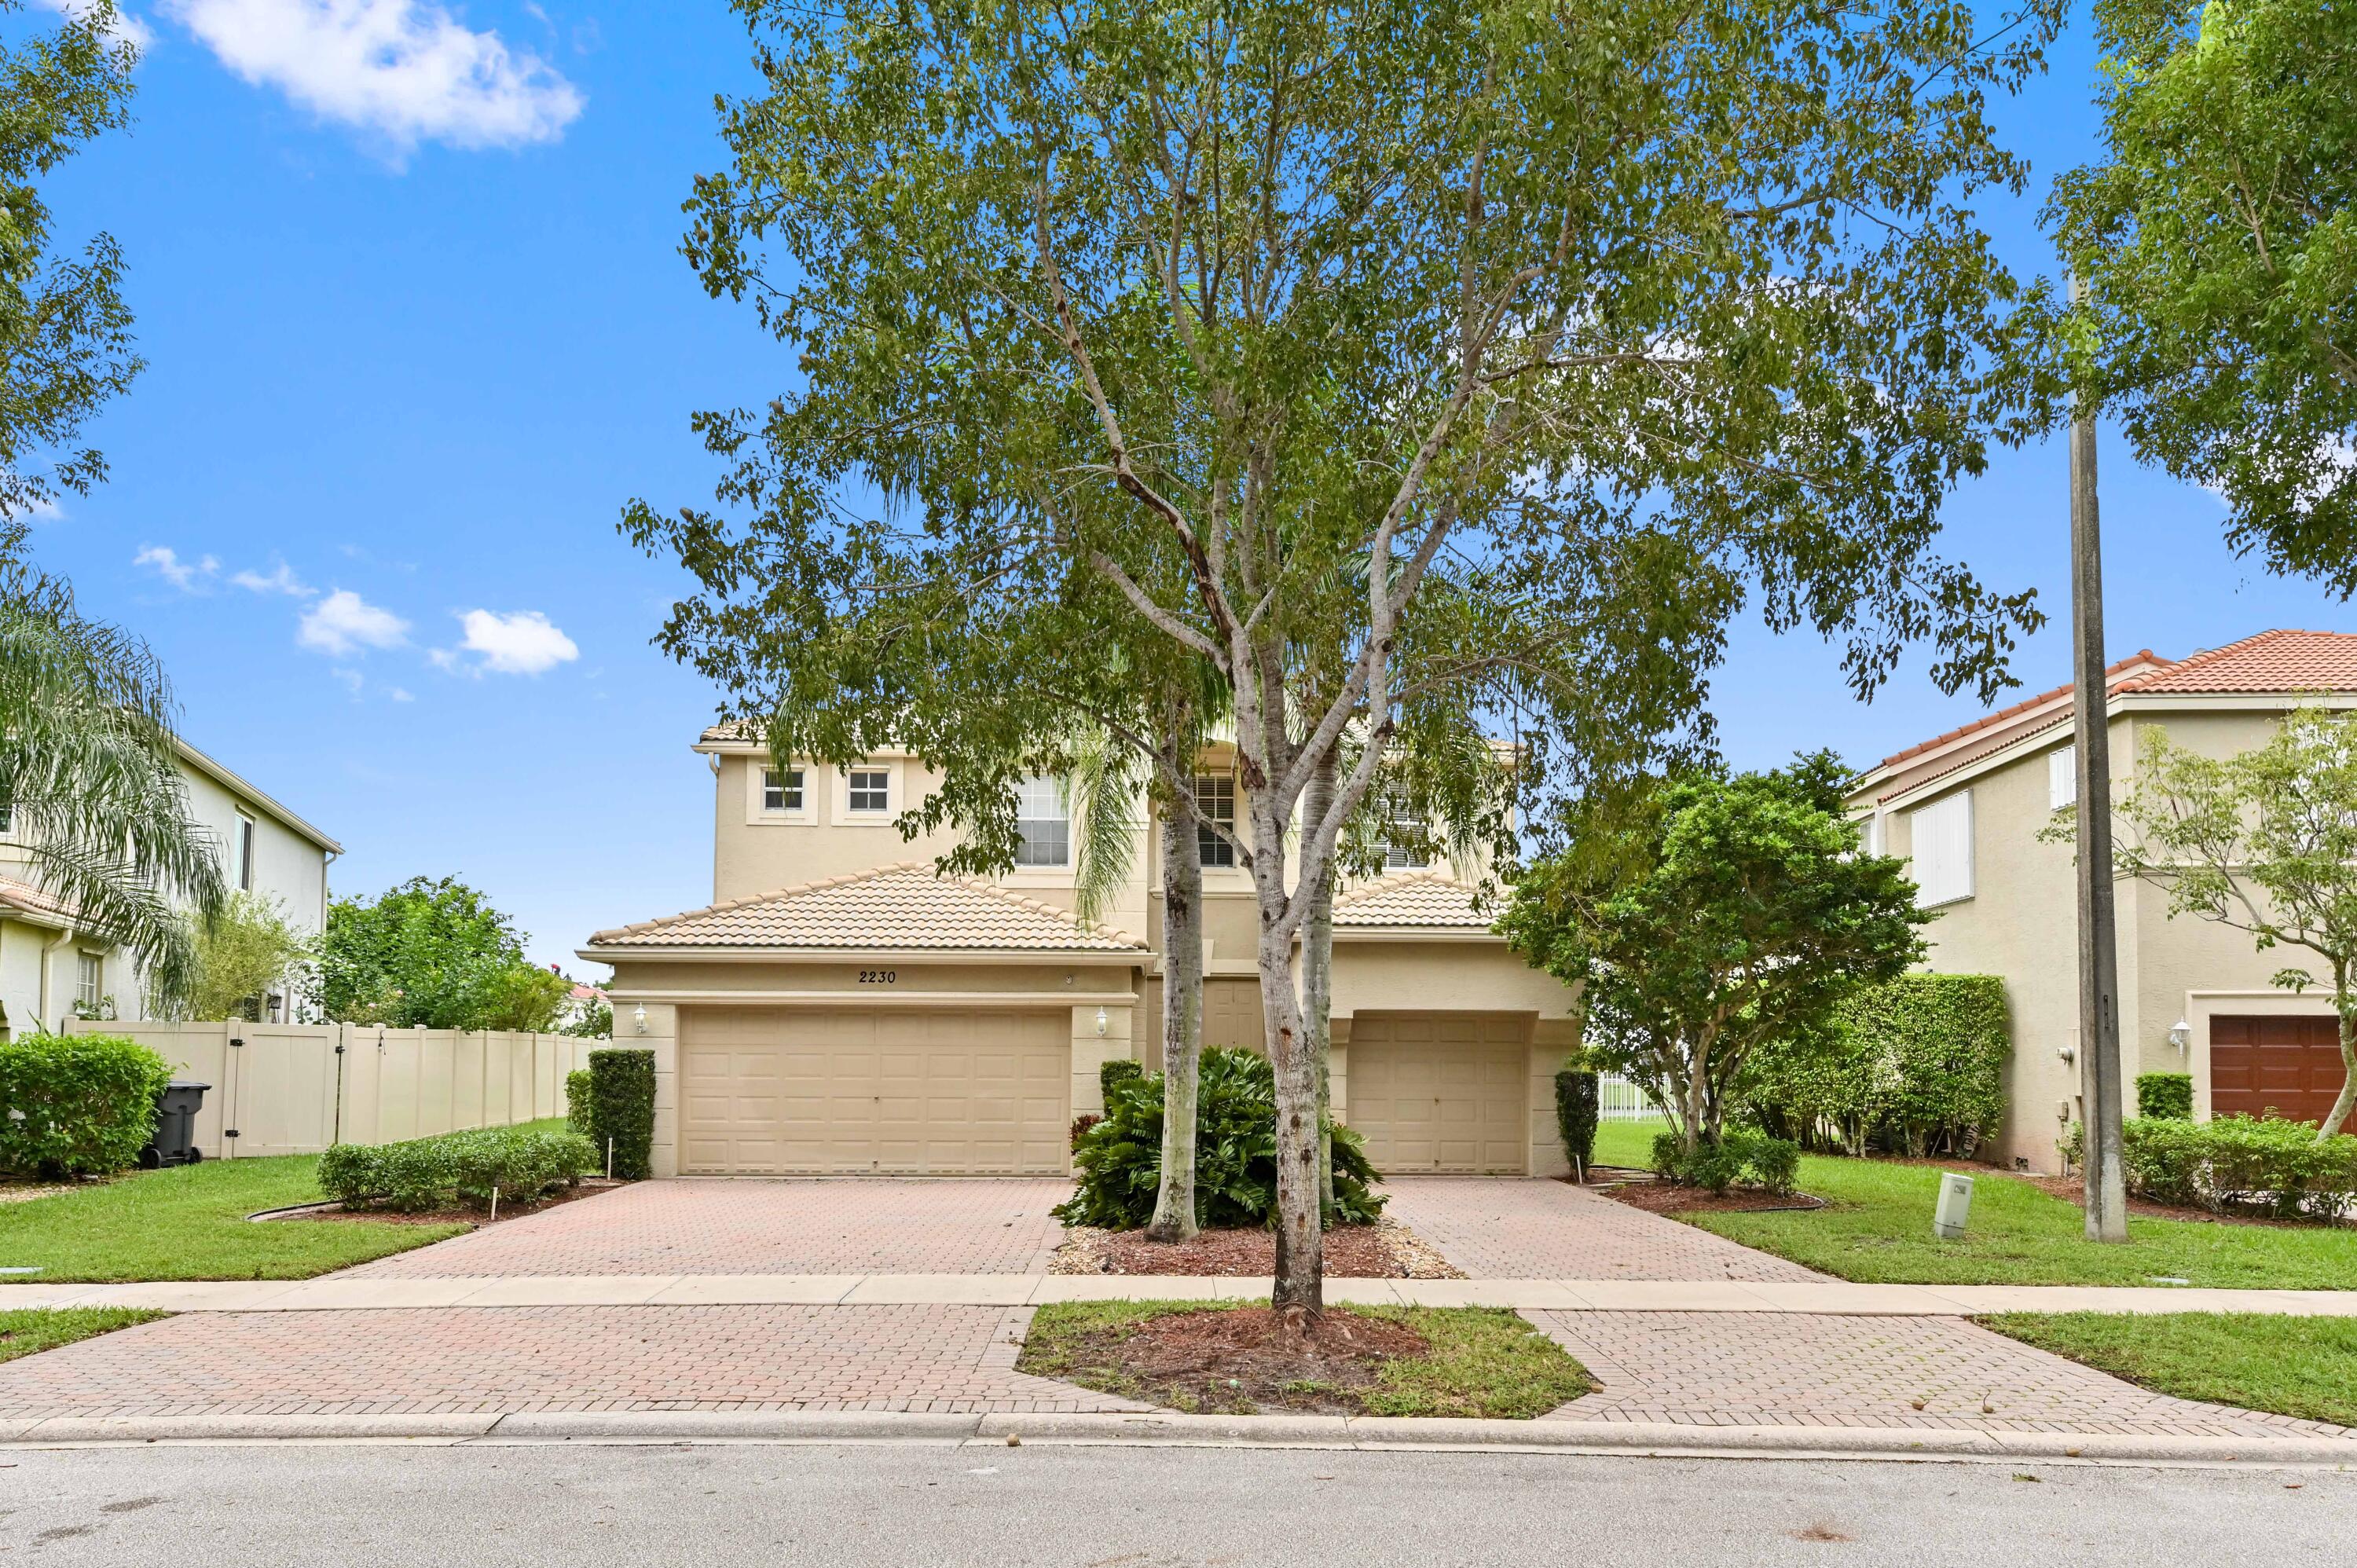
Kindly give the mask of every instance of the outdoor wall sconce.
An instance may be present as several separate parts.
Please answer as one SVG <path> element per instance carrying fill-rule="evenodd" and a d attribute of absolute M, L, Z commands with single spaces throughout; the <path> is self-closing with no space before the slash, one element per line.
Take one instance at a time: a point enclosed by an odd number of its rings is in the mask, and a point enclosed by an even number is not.
<path fill-rule="evenodd" d="M 2189 1021 L 2181 1018 L 2169 1029 L 2167 1037 L 2169 1044 L 2181 1052 L 2185 1051 L 2190 1044 L 2191 1030 Z"/>
<path fill-rule="evenodd" d="M 648 1033 L 648 1022 L 646 1010 L 642 1003 L 633 1008 L 633 1022 L 635 1033 L 642 1036 Z"/>
<path fill-rule="evenodd" d="M 2075 1062 L 2077 1052 L 2075 1045 L 2067 1043 L 2058 1047 L 2057 1055 L 2065 1063 Z"/>
<path fill-rule="evenodd" d="M 1106 1036 L 1109 1022 L 1107 1011 L 1101 1005 L 1095 1013 L 1094 1023 L 1095 1033 L 1100 1037 Z"/>

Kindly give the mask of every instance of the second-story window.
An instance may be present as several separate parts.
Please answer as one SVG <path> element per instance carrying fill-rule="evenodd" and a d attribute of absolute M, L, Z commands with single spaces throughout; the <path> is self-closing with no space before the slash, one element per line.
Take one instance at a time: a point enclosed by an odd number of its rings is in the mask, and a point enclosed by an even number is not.
<path fill-rule="evenodd" d="M 1071 830 L 1068 808 L 1056 779 L 1035 778 L 1024 780 L 1017 789 L 1017 822 L 1019 838 L 1015 858 L 1016 865 L 1032 867 L 1064 867 L 1071 863 Z"/>
<path fill-rule="evenodd" d="M 241 812 L 237 819 L 235 851 L 235 869 L 238 887 L 243 890 L 252 890 L 254 885 L 256 824 L 253 818 Z"/>
<path fill-rule="evenodd" d="M 1384 841 L 1384 865 L 1387 870 L 1425 869 L 1429 864 L 1427 827 L 1422 819 L 1401 806 L 1394 806 L 1389 814 Z"/>
<path fill-rule="evenodd" d="M 888 770 L 880 769 L 854 769 L 848 774 L 846 804 L 851 812 L 874 814 L 890 811 Z"/>
<path fill-rule="evenodd" d="M 1236 796 L 1233 778 L 1226 775 L 1197 775 L 1192 785 L 1198 811 L 1201 820 L 1197 828 L 1200 864 L 1207 868 L 1232 868 L 1236 865 L 1235 847 L 1232 837 L 1214 830 L 1213 823 L 1232 832 L 1236 823 Z"/>
<path fill-rule="evenodd" d="M 763 811 L 772 812 L 793 812 L 803 809 L 804 774 L 802 768 L 764 768 L 763 773 Z"/>

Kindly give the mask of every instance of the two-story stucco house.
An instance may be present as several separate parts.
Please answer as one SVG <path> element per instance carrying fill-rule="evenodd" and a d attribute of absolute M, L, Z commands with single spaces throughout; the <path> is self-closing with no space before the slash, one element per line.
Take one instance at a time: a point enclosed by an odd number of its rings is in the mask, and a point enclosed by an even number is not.
<path fill-rule="evenodd" d="M 145 988 L 128 955 L 78 923 L 69 908 L 33 884 L 22 846 L 0 822 L 0 1035 L 57 1027 L 77 1014 L 134 1020 L 146 1017 Z M 328 898 L 328 865 L 342 845 L 256 786 L 185 742 L 175 742 L 191 814 L 221 849 L 227 886 L 274 898 L 291 925 L 308 934 L 324 929 Z M 293 1001 L 277 993 L 264 999 L 271 1021 L 288 1021 Z"/>
<path fill-rule="evenodd" d="M 699 739 L 715 775 L 714 905 L 596 934 L 579 954 L 609 965 L 617 1044 L 646 1044 L 657 1054 L 657 1174 L 1066 1172 L 1070 1120 L 1101 1106 L 1098 1069 L 1106 1058 L 1135 1058 L 1158 1069 L 1161 918 L 1155 828 L 1139 814 L 1130 884 L 1098 924 L 1075 920 L 1070 824 L 1051 780 L 1032 781 L 1019 797 L 1023 847 L 1017 868 L 996 879 L 938 878 L 931 868 L 942 841 L 901 839 L 894 819 L 936 783 L 913 757 L 886 751 L 853 768 L 774 767 L 762 744 L 724 725 Z M 1384 876 L 1348 887 L 1338 897 L 1333 991 L 1335 1102 L 1385 1171 L 1552 1173 L 1561 1168 L 1548 1080 L 1575 1036 L 1569 991 L 1509 952 L 1463 883 L 1404 854 Z M 1206 1045 L 1262 1044 L 1251 887 L 1226 842 L 1205 834 Z M 1238 804 L 1231 754 L 1216 746 L 1204 754 L 1197 794 L 1225 818 Z"/>
<path fill-rule="evenodd" d="M 1928 929 L 1932 971 L 1996 974 L 2005 980 L 2015 1025 L 2007 1119 L 1994 1155 L 2040 1170 L 2059 1169 L 2057 1139 L 2079 1115 L 2075 890 L 2072 846 L 2039 838 L 2057 811 L 2075 804 L 2072 690 L 2064 685 L 1891 756 L 1859 779 L 1849 801 L 1873 847 L 1910 860 L 1921 903 L 1941 916 Z M 2316 1121 L 2328 1112 L 2343 1078 L 2329 987 L 2298 993 L 2270 984 L 2279 969 L 2305 966 L 2322 979 L 2321 963 L 2295 950 L 2258 952 L 2247 934 L 2193 918 L 2169 918 L 2166 890 L 2125 878 L 2115 887 L 2124 1095 L 2133 1115 L 2133 1078 L 2141 1072 L 2190 1071 L 2198 1116 L 2267 1111 Z M 2206 755 L 2227 757 L 2260 745 L 2293 706 L 2357 707 L 2357 634 L 2278 629 L 2175 661 L 2146 650 L 2110 667 L 2108 714 L 2115 792 L 2131 775 L 2140 739 L 2158 725 L 2177 743 Z"/>

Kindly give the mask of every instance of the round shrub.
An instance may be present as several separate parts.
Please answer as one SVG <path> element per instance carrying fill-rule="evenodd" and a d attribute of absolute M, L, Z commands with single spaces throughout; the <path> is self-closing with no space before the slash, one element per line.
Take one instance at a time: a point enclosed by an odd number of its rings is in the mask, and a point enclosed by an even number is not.
<path fill-rule="evenodd" d="M 1276 1121 L 1272 1069 L 1265 1058 L 1245 1049 L 1212 1047 L 1202 1052 L 1198 1095 L 1196 1194 L 1198 1223 L 1211 1228 L 1273 1225 L 1276 1204 Z M 1117 1230 L 1139 1229 L 1151 1220 L 1158 1186 L 1164 1104 L 1161 1075 L 1142 1075 L 1108 1085 L 1104 1117 L 1074 1140 L 1078 1184 L 1074 1197 L 1054 1211 L 1068 1223 Z M 1369 1189 L 1379 1178 L 1357 1133 L 1336 1122 L 1331 1129 L 1336 1224 L 1368 1223 L 1377 1219 L 1383 1201 Z"/>
<path fill-rule="evenodd" d="M 106 1174 L 133 1166 L 155 1130 L 157 1099 L 172 1078 L 169 1064 L 156 1052 L 126 1037 L 96 1034 L 35 1034 L 0 1046 L 0 1169 L 21 1175 L 49 1176 Z"/>
<path fill-rule="evenodd" d="M 2139 1075 L 2136 1079 L 2137 1113 L 2139 1118 L 2191 1121 L 2193 1113 L 2193 1090 L 2191 1074 L 2184 1072 L 2152 1072 Z"/>

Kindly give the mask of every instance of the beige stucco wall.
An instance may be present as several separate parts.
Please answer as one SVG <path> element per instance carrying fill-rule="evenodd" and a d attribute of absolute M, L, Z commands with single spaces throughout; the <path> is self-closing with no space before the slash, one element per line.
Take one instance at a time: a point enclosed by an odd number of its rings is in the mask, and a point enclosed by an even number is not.
<path fill-rule="evenodd" d="M 2050 819 L 2048 757 L 2069 741 L 2063 730 L 1986 771 L 1898 801 L 1884 816 L 1885 853 L 1911 854 L 1909 812 L 1969 788 L 1974 797 L 1974 896 L 1943 908 L 1926 933 L 1932 948 L 1926 966 L 1935 972 L 1996 974 L 2005 980 L 2013 1016 L 2014 1050 L 2007 1079 L 2007 1115 L 1991 1157 L 2047 1171 L 2059 1168 L 2058 1136 L 2079 1112 L 2079 1066 L 2061 1053 L 2078 1047 L 2075 875 L 2072 846 L 2037 838 Z M 2245 934 L 2191 918 L 2169 918 L 2165 890 L 2124 879 L 2115 885 L 2124 1111 L 2134 1114 L 2134 1077 L 2148 1071 L 2192 1071 L 2206 1092 L 2206 1027 L 2197 1027 L 2183 1053 L 2169 1044 L 2169 1031 L 2181 1017 L 2191 1023 L 2197 993 L 2266 993 L 2271 974 L 2295 960 L 2281 953 L 2260 954 Z M 2114 716 L 2111 733 L 2115 792 L 2124 791 L 2140 738 L 2159 724 L 2177 744 L 2221 757 L 2264 743 L 2277 714 L 2240 705 L 2158 711 L 2130 707 Z M 2286 997 L 2288 1011 L 2329 1013 L 2329 1003 Z"/>

